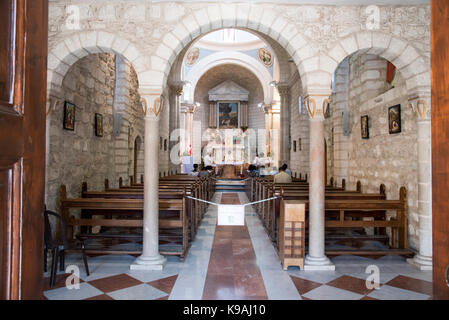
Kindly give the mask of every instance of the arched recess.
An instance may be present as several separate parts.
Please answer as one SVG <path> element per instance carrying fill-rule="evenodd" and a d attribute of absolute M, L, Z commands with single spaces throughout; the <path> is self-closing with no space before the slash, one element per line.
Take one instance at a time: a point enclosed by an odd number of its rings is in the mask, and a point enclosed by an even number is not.
<path fill-rule="evenodd" d="M 194 94 L 197 83 L 200 78 L 210 70 L 220 65 L 229 64 L 233 64 L 238 65 L 252 72 L 259 80 L 262 86 L 264 93 L 264 102 L 267 104 L 271 104 L 273 97 L 273 87 L 270 86 L 270 83 L 273 79 L 269 72 L 255 59 L 247 55 L 240 52 L 219 52 L 208 56 L 197 63 L 190 71 L 188 76 L 184 81 L 189 81 L 192 85 L 191 89 Z M 189 96 L 193 98 L 193 93 Z"/>
<path fill-rule="evenodd" d="M 430 93 L 430 63 L 429 59 L 420 53 L 413 45 L 406 41 L 392 35 L 376 31 L 362 31 L 353 33 L 333 44 L 328 52 L 328 64 L 322 66 L 327 71 L 333 73 L 341 62 L 348 56 L 361 50 L 366 50 L 366 54 L 375 54 L 393 63 L 401 73 L 405 80 L 408 92 L 412 95 L 419 93 Z M 310 61 L 305 59 L 304 64 Z"/>
<path fill-rule="evenodd" d="M 76 33 L 60 42 L 50 49 L 48 56 L 47 79 L 47 95 L 48 99 L 59 99 L 61 95 L 62 82 L 65 76 L 73 64 L 84 57 L 90 54 L 103 53 L 113 53 L 119 55 L 127 60 L 131 63 L 137 74 L 140 86 L 145 86 L 146 82 L 142 75 L 150 66 L 148 59 L 136 46 L 129 41 L 114 34 L 102 31 L 89 31 Z"/>
<path fill-rule="evenodd" d="M 151 76 L 147 78 L 154 86 L 165 87 L 171 69 L 179 55 L 192 41 L 207 33 L 224 28 L 238 28 L 248 31 L 266 35 L 286 51 L 293 59 L 303 80 L 303 85 L 306 90 L 311 79 L 315 89 L 320 88 L 324 91 L 330 87 L 332 74 L 320 67 L 322 63 L 327 64 L 327 56 L 319 53 L 318 46 L 314 44 L 312 40 L 302 35 L 295 25 L 290 23 L 279 13 L 275 11 L 245 4 L 221 4 L 219 5 L 210 5 L 203 9 L 196 11 L 178 23 L 173 30 L 165 35 L 155 54 L 151 58 L 151 65 L 152 69 Z M 317 63 L 305 65 L 303 61 L 314 56 L 318 59 Z M 324 59 L 323 63 L 320 58 Z"/>

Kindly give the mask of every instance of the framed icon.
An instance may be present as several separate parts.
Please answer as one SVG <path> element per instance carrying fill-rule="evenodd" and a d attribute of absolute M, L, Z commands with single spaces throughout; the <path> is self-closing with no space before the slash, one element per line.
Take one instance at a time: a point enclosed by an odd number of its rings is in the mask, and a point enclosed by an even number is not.
<path fill-rule="evenodd" d="M 75 131 L 75 105 L 65 100 L 64 109 L 63 128 L 67 130 Z"/>

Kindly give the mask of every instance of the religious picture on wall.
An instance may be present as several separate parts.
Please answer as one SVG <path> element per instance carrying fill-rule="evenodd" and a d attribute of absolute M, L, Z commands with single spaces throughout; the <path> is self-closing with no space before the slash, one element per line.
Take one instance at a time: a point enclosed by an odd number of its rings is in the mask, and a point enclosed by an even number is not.
<path fill-rule="evenodd" d="M 234 102 L 230 102 L 232 103 L 219 103 L 218 123 L 218 127 L 221 129 L 234 129 L 238 128 L 239 124 L 239 116 L 238 103 Z"/>
<path fill-rule="evenodd" d="M 95 113 L 95 135 L 98 137 L 103 137 L 103 115 L 101 114 Z"/>
<path fill-rule="evenodd" d="M 369 139 L 369 119 L 368 115 L 366 115 L 361 117 L 361 135 L 362 139 Z"/>
<path fill-rule="evenodd" d="M 258 51 L 258 56 L 260 61 L 267 67 L 271 67 L 273 64 L 273 57 L 270 51 L 264 48 L 260 48 Z"/>
<path fill-rule="evenodd" d="M 397 106 L 390 107 L 389 110 L 389 133 L 392 134 L 400 133 L 401 131 L 401 105 L 395 105 Z"/>
<path fill-rule="evenodd" d="M 74 131 L 75 125 L 75 105 L 71 103 L 66 101 L 64 107 L 64 112 L 63 127 L 64 129 Z"/>
<path fill-rule="evenodd" d="M 192 66 L 193 65 L 198 61 L 200 54 L 200 49 L 196 47 L 193 47 L 187 54 L 186 59 L 186 63 L 188 66 Z"/>

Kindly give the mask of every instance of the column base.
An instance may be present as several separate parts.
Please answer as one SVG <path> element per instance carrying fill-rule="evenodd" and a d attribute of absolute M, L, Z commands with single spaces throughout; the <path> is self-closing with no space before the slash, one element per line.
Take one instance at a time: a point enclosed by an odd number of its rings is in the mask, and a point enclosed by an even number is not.
<path fill-rule="evenodd" d="M 413 258 L 407 259 L 407 262 L 417 267 L 419 270 L 424 271 L 432 271 L 433 269 L 433 262 L 432 257 L 425 256 L 419 255 L 421 254 L 416 254 Z"/>
<path fill-rule="evenodd" d="M 335 270 L 335 266 L 326 256 L 320 257 L 318 258 L 307 255 L 305 261 L 304 270 L 307 271 L 333 271 Z"/>
<path fill-rule="evenodd" d="M 163 270 L 163 268 L 167 260 L 166 258 L 160 255 L 153 257 L 147 257 L 141 256 L 136 259 L 133 264 L 130 265 L 130 270 L 134 270 L 153 271 L 158 271 Z"/>

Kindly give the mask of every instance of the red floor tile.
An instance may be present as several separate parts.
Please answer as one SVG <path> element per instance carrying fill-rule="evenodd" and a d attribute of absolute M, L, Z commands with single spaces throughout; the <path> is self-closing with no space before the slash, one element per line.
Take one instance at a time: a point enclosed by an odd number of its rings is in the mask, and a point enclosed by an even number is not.
<path fill-rule="evenodd" d="M 332 286 L 341 289 L 357 293 L 362 295 L 366 295 L 373 291 L 375 289 L 368 289 L 366 285 L 366 280 L 361 279 L 348 276 L 344 275 L 326 284 L 329 286 Z"/>
<path fill-rule="evenodd" d="M 169 294 L 170 294 L 176 282 L 178 275 L 174 275 L 176 276 L 173 276 L 157 280 L 156 281 L 148 282 L 148 284 L 160 290 Z"/>
<path fill-rule="evenodd" d="M 142 284 L 142 282 L 128 275 L 124 274 L 113 276 L 96 280 L 90 281 L 87 283 L 106 293 L 131 287 Z"/>
<path fill-rule="evenodd" d="M 321 286 L 322 286 L 322 284 L 308 280 L 293 276 L 290 276 L 297 289 L 301 296 L 312 290 Z"/>
<path fill-rule="evenodd" d="M 433 294 L 433 284 L 430 282 L 401 275 L 399 275 L 393 279 L 388 282 L 387 285 L 399 288 L 416 292 L 429 295 L 430 296 L 434 295 Z"/>

